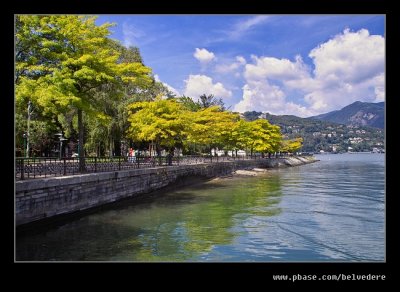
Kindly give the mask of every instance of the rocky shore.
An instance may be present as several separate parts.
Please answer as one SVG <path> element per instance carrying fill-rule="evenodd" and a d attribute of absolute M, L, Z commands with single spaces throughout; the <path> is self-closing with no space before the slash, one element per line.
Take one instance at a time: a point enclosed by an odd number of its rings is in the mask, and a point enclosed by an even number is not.
<path fill-rule="evenodd" d="M 292 157 L 288 157 L 277 159 L 271 159 L 268 164 L 266 168 L 256 168 L 241 170 L 237 170 L 233 173 L 234 175 L 247 176 L 255 176 L 268 172 L 268 169 L 273 168 L 278 168 L 291 167 L 303 165 L 319 161 L 313 156 L 290 156 Z"/>

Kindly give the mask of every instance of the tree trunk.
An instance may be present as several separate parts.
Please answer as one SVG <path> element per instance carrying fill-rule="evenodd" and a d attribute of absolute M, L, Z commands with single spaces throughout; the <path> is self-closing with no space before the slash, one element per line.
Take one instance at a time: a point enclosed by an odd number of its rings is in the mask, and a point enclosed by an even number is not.
<path fill-rule="evenodd" d="M 157 156 L 161 156 L 161 149 L 160 145 L 156 142 L 156 150 Z"/>
<path fill-rule="evenodd" d="M 78 144 L 79 152 L 78 150 L 79 160 L 79 172 L 85 172 L 85 166 L 84 147 L 83 149 L 84 141 L 84 132 L 82 116 L 82 110 L 80 109 L 78 109 L 78 133 L 79 139 Z"/>
<path fill-rule="evenodd" d="M 109 155 L 110 158 L 113 157 L 113 148 L 114 144 L 113 146 L 113 141 L 112 137 L 110 137 L 109 148 L 110 146 Z"/>
<path fill-rule="evenodd" d="M 114 146 L 115 152 L 115 156 L 122 156 L 122 152 L 121 149 L 122 151 L 121 147 L 122 149 L 121 143 L 121 139 L 120 135 L 117 135 L 115 139 L 114 140 Z"/>

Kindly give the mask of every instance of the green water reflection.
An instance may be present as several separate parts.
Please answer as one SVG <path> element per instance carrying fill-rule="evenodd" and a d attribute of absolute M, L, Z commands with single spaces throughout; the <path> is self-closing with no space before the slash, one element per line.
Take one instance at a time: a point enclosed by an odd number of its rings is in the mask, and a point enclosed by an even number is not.
<path fill-rule="evenodd" d="M 198 261 L 200 256 L 212 251 L 214 247 L 219 246 L 229 245 L 240 235 L 248 231 L 241 227 L 243 222 L 250 217 L 259 216 L 273 216 L 282 212 L 278 206 L 282 195 L 279 175 L 272 173 L 268 173 L 258 177 L 237 177 L 210 181 L 159 195 L 145 202 L 132 204 L 128 202 L 122 206 L 96 213 L 39 234 L 27 236 L 20 236 L 17 240 L 17 260 L 72 260 L 85 261 L 90 260 L 99 261 Z"/>
<path fill-rule="evenodd" d="M 111 259 L 116 260 L 151 261 L 171 261 L 198 260 L 199 255 L 209 252 L 216 246 L 229 244 L 244 231 L 234 227 L 238 225 L 238 221 L 242 221 L 251 216 L 272 216 L 281 212 L 276 203 L 279 203 L 281 194 L 278 176 L 265 176 L 264 179 L 245 178 L 226 180 L 219 180 L 199 185 L 194 188 L 187 188 L 173 192 L 146 207 L 123 216 L 117 225 L 128 225 L 134 230 L 140 230 L 139 234 L 121 241 L 128 248 L 124 248 L 122 254 L 118 254 Z"/>

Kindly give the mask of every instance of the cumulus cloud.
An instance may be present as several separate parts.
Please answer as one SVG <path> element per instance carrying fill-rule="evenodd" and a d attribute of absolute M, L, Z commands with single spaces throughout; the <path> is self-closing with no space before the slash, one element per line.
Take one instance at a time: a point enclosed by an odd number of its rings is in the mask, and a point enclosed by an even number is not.
<path fill-rule="evenodd" d="M 339 108 L 357 100 L 369 102 L 383 101 L 385 93 L 384 84 L 385 42 L 383 37 L 379 35 L 370 35 L 367 29 L 362 29 L 356 32 L 352 32 L 347 28 L 343 33 L 335 36 L 334 38 L 312 50 L 309 55 L 312 58 L 315 65 L 314 74 L 314 79 L 320 84 L 320 88 L 311 92 L 305 96 L 305 100 L 309 103 L 311 108 L 319 112 L 329 111 L 333 109 Z"/>
<path fill-rule="evenodd" d="M 374 85 L 375 99 L 372 101 L 375 102 L 381 102 L 385 100 L 385 78 L 383 73 L 378 75 L 372 80 L 372 82 Z"/>
<path fill-rule="evenodd" d="M 343 107 L 357 100 L 371 102 L 383 101 L 385 97 L 384 73 L 385 53 L 385 42 L 383 37 L 378 35 L 370 35 L 368 31 L 364 29 L 354 32 L 347 30 L 315 48 L 308 54 L 314 64 L 314 71 L 305 64 L 300 56 L 296 56 L 294 61 L 269 57 L 262 57 L 252 56 L 252 64 L 246 64 L 244 74 L 246 84 L 243 88 L 243 99 L 235 107 L 235 111 L 262 110 L 277 114 L 284 112 L 301 116 L 307 116 L 319 114 Z M 295 91 L 302 93 L 304 105 L 288 102 L 286 98 Z"/>
<path fill-rule="evenodd" d="M 345 82 L 357 83 L 367 79 L 371 78 L 384 71 L 384 62 L 385 50 L 383 37 L 379 35 L 370 35 L 367 29 L 362 29 L 357 32 L 352 32 L 347 28 L 343 33 L 336 36 L 334 38 L 312 50 L 309 55 L 314 61 L 315 67 L 314 73 L 316 78 L 320 79 L 327 78 L 337 78 Z"/>
<path fill-rule="evenodd" d="M 206 95 L 212 94 L 216 97 L 221 98 L 227 98 L 232 96 L 232 92 L 224 88 L 223 84 L 219 82 L 213 83 L 213 79 L 205 75 L 189 75 L 188 79 L 185 80 L 186 85 L 184 93 L 187 96 L 194 97 L 198 97 L 203 94 L 208 94 Z"/>
<path fill-rule="evenodd" d="M 255 64 L 250 64 L 246 65 L 245 79 L 250 80 L 257 80 L 266 78 L 268 79 L 285 81 L 309 77 L 308 69 L 302 60 L 301 56 L 296 56 L 295 62 L 291 62 L 290 60 L 286 59 L 279 59 L 271 57 L 263 57 L 259 58 L 256 56 L 251 56 Z"/>
<path fill-rule="evenodd" d="M 203 49 L 196 48 L 194 53 L 193 55 L 200 63 L 205 64 L 206 64 L 216 59 L 215 55 L 211 52 L 206 49 L 203 48 Z"/>
<path fill-rule="evenodd" d="M 243 86 L 243 99 L 234 107 L 234 111 L 242 112 L 255 110 L 259 111 L 268 112 L 275 114 L 292 114 L 300 116 L 306 116 L 312 113 L 305 107 L 286 101 L 286 95 L 282 89 L 278 86 L 272 85 L 267 81 L 251 81 Z"/>

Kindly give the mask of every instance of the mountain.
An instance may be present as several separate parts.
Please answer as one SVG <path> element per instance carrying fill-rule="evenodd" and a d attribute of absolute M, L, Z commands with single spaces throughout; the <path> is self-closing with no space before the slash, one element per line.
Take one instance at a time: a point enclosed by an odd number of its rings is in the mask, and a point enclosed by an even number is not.
<path fill-rule="evenodd" d="M 310 117 L 310 119 L 315 119 L 337 123 L 342 124 L 354 126 L 367 126 L 384 129 L 384 102 L 376 103 L 370 103 L 357 101 L 339 110 L 337 110 L 316 116 Z"/>
<path fill-rule="evenodd" d="M 356 126 L 346 125 L 318 119 L 302 118 L 291 115 L 275 115 L 254 111 L 242 113 L 243 118 L 249 121 L 260 119 L 266 119 L 271 123 L 279 126 L 284 137 L 290 139 L 298 137 L 303 137 L 303 146 L 300 151 L 305 152 L 319 152 L 322 150 L 325 152 L 344 152 L 351 151 L 356 152 L 371 151 L 375 148 L 379 150 L 384 149 L 384 131 L 378 128 L 366 126 Z"/>

